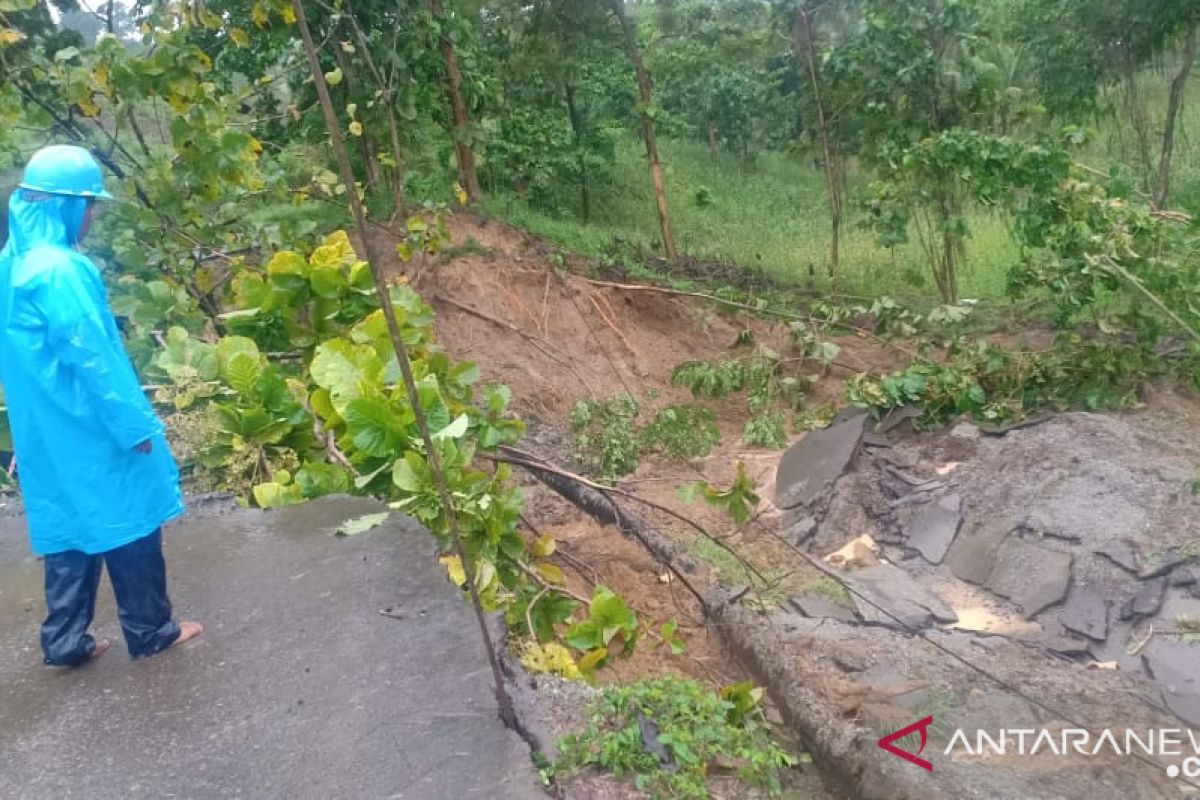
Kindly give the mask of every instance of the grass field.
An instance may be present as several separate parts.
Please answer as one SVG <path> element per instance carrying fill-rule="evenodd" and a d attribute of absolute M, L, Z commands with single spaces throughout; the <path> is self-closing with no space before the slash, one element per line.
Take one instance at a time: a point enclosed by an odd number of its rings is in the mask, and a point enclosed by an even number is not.
<path fill-rule="evenodd" d="M 823 173 L 804 161 L 777 153 L 764 153 L 751 161 L 719 152 L 715 159 L 703 145 L 665 141 L 661 146 L 677 247 L 695 257 L 759 266 L 771 276 L 791 282 L 807 282 L 812 276 L 818 286 L 825 287 L 830 236 Z M 494 194 L 485 201 L 486 210 L 572 250 L 599 257 L 615 238 L 642 244 L 658 242 L 657 218 L 641 145 L 630 138 L 620 143 L 613 180 L 595 193 L 591 225 L 580 223 L 573 210 L 557 214 L 535 208 L 512 195 Z M 914 242 L 891 251 L 876 244 L 873 232 L 859 228 L 858 206 L 864 187 L 852 185 L 842 247 L 841 290 L 869 296 L 886 295 L 930 302 L 937 294 Z M 1017 255 L 1001 219 L 982 215 L 973 220 L 968 263 L 960 279 L 963 298 L 1002 298 L 1007 268 Z"/>
<path fill-rule="evenodd" d="M 827 287 L 826 270 L 830 236 L 823 174 L 806 159 L 768 151 L 750 160 L 719 152 L 714 158 L 701 143 L 664 141 L 660 143 L 677 246 L 691 256 L 760 267 L 771 276 L 791 282 L 807 283 L 812 275 L 817 287 Z M 561 209 L 536 208 L 510 193 L 494 192 L 485 202 L 485 209 L 568 249 L 600 257 L 617 239 L 649 246 L 659 239 L 656 213 L 640 141 L 631 136 L 618 143 L 616 167 L 609 182 L 595 189 L 591 224 L 579 222 L 575 196 L 563 200 Z M 888 295 L 925 306 L 937 302 L 936 290 L 915 241 L 891 251 L 878 245 L 872 232 L 860 227 L 867 176 L 852 171 L 844 225 L 840 290 L 866 296 Z M 961 297 L 1003 300 L 1007 272 L 1018 254 L 1001 217 L 981 213 L 972 216 L 967 262 L 960 276 Z M 1142 190 L 1146 167 L 1138 155 L 1136 134 L 1124 112 L 1091 120 L 1090 143 L 1075 155 L 1082 163 L 1122 178 L 1126 192 L 1137 196 Z M 1169 206 L 1200 213 L 1200 89 L 1193 88 L 1179 116 Z M 1150 155 L 1156 167 L 1170 70 L 1165 68 L 1140 75 L 1142 96 L 1150 109 L 1149 136 Z M 1119 110 L 1123 96 L 1113 88 L 1104 99 Z"/>

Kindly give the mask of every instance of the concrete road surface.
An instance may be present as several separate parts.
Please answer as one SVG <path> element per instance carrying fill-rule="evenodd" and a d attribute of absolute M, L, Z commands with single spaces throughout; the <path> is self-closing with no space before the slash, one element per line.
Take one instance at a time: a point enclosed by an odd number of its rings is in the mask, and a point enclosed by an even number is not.
<path fill-rule="evenodd" d="M 208 505 L 167 529 L 165 538 L 171 590 L 178 618 L 196 619 L 207 627 L 201 638 L 146 661 L 129 661 L 105 577 L 94 631 L 113 640 L 114 648 L 99 660 L 74 671 L 43 667 L 37 642 L 43 612 L 41 564 L 30 555 L 21 516 L 0 516 L 0 798 L 403 798 L 407 800 L 519 800 L 543 798 L 524 743 L 499 722 L 490 674 L 471 609 L 446 580 L 428 533 L 399 514 L 372 531 L 347 538 L 330 535 L 342 521 L 385 509 L 369 500 L 331 498 L 270 513 Z"/>

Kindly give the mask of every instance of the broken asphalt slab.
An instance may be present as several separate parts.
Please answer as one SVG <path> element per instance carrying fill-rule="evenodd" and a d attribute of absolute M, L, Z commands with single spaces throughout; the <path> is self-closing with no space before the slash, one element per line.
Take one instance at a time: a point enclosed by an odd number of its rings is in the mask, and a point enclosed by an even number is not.
<path fill-rule="evenodd" d="M 1066 596 L 1071 577 L 1072 556 L 1068 553 L 1048 548 L 1017 536 L 1009 536 L 999 547 L 996 554 L 996 564 L 987 581 L 987 588 L 1019 606 L 1026 619 L 1032 618 L 1045 609 L 1060 602 Z"/>
<path fill-rule="evenodd" d="M 148 660 L 133 663 L 125 656 L 107 581 L 103 581 L 95 630 L 115 643 L 109 655 L 74 671 L 43 667 L 37 643 L 42 614 L 42 565 L 29 554 L 21 518 L 0 518 L 0 797 L 72 797 L 107 798 L 366 797 L 436 800 L 466 798 L 543 799 L 525 742 L 500 723 L 491 675 L 472 612 L 434 560 L 432 537 L 415 523 L 396 514 L 378 528 L 349 538 L 330 535 L 344 522 L 385 508 L 363 499 L 329 498 L 272 512 L 238 509 L 222 514 L 198 512 L 165 530 L 170 587 L 178 618 L 197 619 L 207 626 L 202 638 Z"/>
<path fill-rule="evenodd" d="M 1177 716 L 1190 725 L 1200 727 L 1200 646 L 1183 642 L 1159 639 L 1151 642 L 1141 654 L 1147 669 L 1161 688 L 1165 705 Z"/>
<path fill-rule="evenodd" d="M 1062 626 L 1068 630 L 1086 637 L 1094 641 L 1104 641 L 1108 633 L 1108 606 L 1102 595 L 1093 589 L 1077 586 L 1072 588 L 1065 603 L 1059 618 Z"/>
<path fill-rule="evenodd" d="M 858 449 L 868 418 L 865 411 L 850 410 L 844 413 L 845 418 L 835 422 L 826 428 L 811 431 L 786 451 L 780 462 L 776 484 L 776 504 L 781 510 L 812 504 L 844 473 Z"/>
<path fill-rule="evenodd" d="M 858 614 L 866 621 L 891 627 L 902 627 L 911 630 L 919 630 L 940 623 L 949 624 L 958 621 L 958 616 L 945 603 L 918 583 L 905 571 L 891 564 L 880 564 L 846 574 L 845 579 L 856 591 L 854 599 Z"/>
<path fill-rule="evenodd" d="M 904 526 L 908 546 L 918 551 L 928 561 L 933 564 L 940 564 L 945 557 L 953 542 L 962 522 L 961 499 L 958 494 L 949 494 L 921 507 L 915 511 Z"/>

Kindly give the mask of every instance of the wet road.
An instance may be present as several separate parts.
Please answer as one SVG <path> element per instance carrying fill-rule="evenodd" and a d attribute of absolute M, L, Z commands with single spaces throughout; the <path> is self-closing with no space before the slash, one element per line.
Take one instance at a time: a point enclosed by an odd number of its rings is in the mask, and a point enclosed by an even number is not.
<path fill-rule="evenodd" d="M 95 631 L 115 644 L 107 656 L 74 671 L 42 667 L 36 639 L 42 615 L 41 564 L 30 555 L 21 518 L 0 516 L 0 798 L 397 798 L 429 800 L 542 798 L 524 743 L 499 723 L 487 664 L 469 605 L 458 598 L 433 558 L 432 538 L 396 514 L 383 527 L 346 539 L 329 535 L 342 521 L 381 509 L 371 501 L 334 498 L 273 512 L 234 509 L 197 511 L 165 532 L 167 559 L 176 617 L 202 621 L 207 628 L 202 638 L 144 662 L 127 659 L 106 577 L 100 594 Z"/>

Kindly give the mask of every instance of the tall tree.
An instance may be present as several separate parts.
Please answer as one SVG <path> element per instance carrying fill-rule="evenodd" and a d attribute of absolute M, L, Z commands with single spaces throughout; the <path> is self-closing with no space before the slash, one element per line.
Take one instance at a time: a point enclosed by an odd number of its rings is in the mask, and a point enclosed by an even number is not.
<path fill-rule="evenodd" d="M 796 7 L 793 32 L 793 45 L 797 61 L 802 64 L 808 76 L 816 119 L 816 132 L 821 154 L 821 163 L 826 179 L 826 187 L 831 229 L 829 275 L 832 280 L 838 272 L 843 205 L 842 186 L 844 160 L 841 148 L 832 130 L 833 122 L 825 106 L 825 81 L 819 66 L 813 19 L 806 0 L 800 0 Z"/>
<path fill-rule="evenodd" d="M 1083 114 L 1111 110 L 1123 115 L 1133 134 L 1133 148 L 1144 191 L 1161 207 L 1168 201 L 1176 132 L 1186 96 L 1186 85 L 1197 55 L 1196 28 L 1200 26 L 1200 0 L 1015 0 L 1007 12 L 1007 34 L 1022 48 L 1022 55 L 1029 65 L 1027 82 L 1036 88 L 1052 115 L 1076 122 Z M 1157 120 L 1151 110 L 1152 84 L 1158 80 L 1164 64 L 1175 65 L 1164 115 Z M 1106 99 L 1114 94 L 1121 103 L 1107 106 Z"/>
<path fill-rule="evenodd" d="M 1169 192 L 1176 126 L 1179 113 L 1183 103 L 1186 86 L 1197 57 L 1198 35 L 1198 28 L 1194 23 L 1185 34 L 1178 71 L 1170 86 L 1167 110 L 1163 130 L 1154 202 L 1157 207 L 1162 208 L 1166 205 Z"/>
<path fill-rule="evenodd" d="M 661 162 L 659 158 L 655 132 L 653 96 L 651 78 L 644 64 L 635 29 L 629 17 L 623 0 L 610 0 L 610 8 L 620 24 L 630 59 L 633 64 L 639 90 L 641 126 L 658 213 L 663 242 L 664 255 L 670 260 L 675 260 L 678 256 L 673 236 Z"/>
<path fill-rule="evenodd" d="M 461 184 L 466 192 L 469 202 L 476 203 L 482 199 L 482 190 L 479 182 L 474 152 L 471 142 L 471 120 L 462 92 L 463 81 L 456 52 L 449 28 L 449 22 L 441 0 L 428 0 L 430 11 L 439 28 L 439 44 L 446 71 L 446 88 L 452 116 L 454 144 Z"/>

